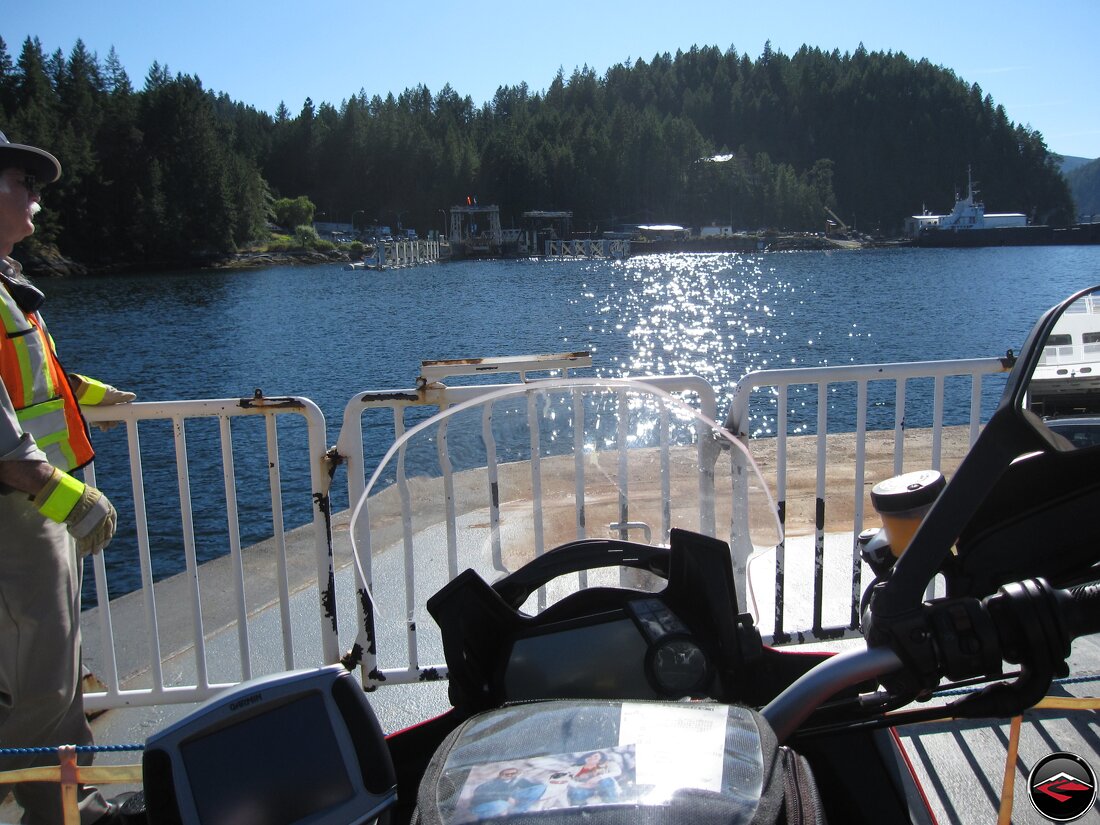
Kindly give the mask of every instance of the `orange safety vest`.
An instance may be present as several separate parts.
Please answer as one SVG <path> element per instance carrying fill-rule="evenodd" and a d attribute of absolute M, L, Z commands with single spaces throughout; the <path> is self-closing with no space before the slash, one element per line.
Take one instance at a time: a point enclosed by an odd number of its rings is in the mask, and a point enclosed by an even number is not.
<path fill-rule="evenodd" d="M 0 316 L 5 334 L 0 341 L 0 378 L 6 387 L 22 429 L 33 437 L 38 447 L 44 451 L 50 464 L 65 472 L 71 472 L 89 463 L 94 456 L 86 424 L 65 372 L 55 353 L 52 340 L 38 313 L 25 313 L 18 305 L 5 286 L 0 281 Z"/>

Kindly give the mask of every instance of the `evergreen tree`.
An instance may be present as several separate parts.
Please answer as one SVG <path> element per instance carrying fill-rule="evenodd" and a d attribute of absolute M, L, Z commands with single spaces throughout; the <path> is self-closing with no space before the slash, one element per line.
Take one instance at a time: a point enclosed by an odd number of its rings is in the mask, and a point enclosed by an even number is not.
<path fill-rule="evenodd" d="M 0 126 L 10 138 L 48 147 L 62 160 L 63 182 L 48 189 L 34 242 L 55 242 L 70 256 L 93 263 L 189 261 L 193 255 L 228 252 L 265 236 L 274 198 L 306 198 L 330 221 L 442 229 L 445 209 L 470 197 L 501 206 L 506 224 L 529 209 L 570 209 L 576 230 L 596 230 L 620 223 L 669 222 L 820 231 L 827 207 L 860 229 L 894 235 L 921 205 L 947 212 L 971 168 L 988 205 L 1058 225 L 1073 220 L 1073 199 L 1041 134 L 1013 123 L 989 95 L 944 68 L 894 52 L 870 52 L 862 46 L 850 54 L 804 47 L 789 57 L 767 42 L 756 60 L 733 48 L 703 47 L 623 61 L 600 75 L 586 66 L 556 73 L 544 91 L 505 85 L 481 108 L 447 84 L 435 94 L 423 86 L 369 99 L 362 89 L 337 106 L 307 98 L 296 116 L 281 102 L 273 118 L 154 61 L 140 90 L 134 89 L 113 47 L 102 65 L 79 40 L 69 53 L 43 54 L 39 40 L 28 38 L 14 63 L 0 39 Z"/>
<path fill-rule="evenodd" d="M 16 82 L 15 67 L 3 38 L 0 36 L 0 122 L 7 124 L 10 112 L 14 112 L 16 105 Z"/>
<path fill-rule="evenodd" d="M 13 97 L 15 104 L 4 132 L 10 141 L 51 147 L 56 145 L 58 136 L 58 103 L 56 90 L 49 74 L 48 63 L 38 39 L 26 38 L 14 70 Z M 47 209 L 36 220 L 36 231 L 29 243 L 42 244 L 55 241 L 63 225 L 58 209 Z M 56 188 L 44 195 L 45 204 L 57 203 Z"/>
<path fill-rule="evenodd" d="M 154 83 L 147 86 L 139 116 L 139 124 L 144 136 L 144 150 L 156 163 L 158 175 L 147 182 L 154 187 L 145 193 L 146 199 L 164 206 L 164 224 L 156 233 L 151 252 L 174 259 L 233 250 L 234 217 L 226 149 L 215 122 L 213 100 L 203 90 L 199 79 L 179 74 L 174 80 L 165 81 L 158 75 Z"/>

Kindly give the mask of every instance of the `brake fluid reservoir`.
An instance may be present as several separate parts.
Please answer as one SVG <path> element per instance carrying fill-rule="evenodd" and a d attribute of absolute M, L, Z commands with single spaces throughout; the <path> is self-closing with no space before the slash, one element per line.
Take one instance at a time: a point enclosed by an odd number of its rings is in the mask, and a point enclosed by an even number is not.
<path fill-rule="evenodd" d="M 943 474 L 935 470 L 923 470 L 895 476 L 880 482 L 873 487 L 870 494 L 872 504 L 882 520 L 893 555 L 899 558 L 907 547 L 924 517 L 946 484 Z"/>

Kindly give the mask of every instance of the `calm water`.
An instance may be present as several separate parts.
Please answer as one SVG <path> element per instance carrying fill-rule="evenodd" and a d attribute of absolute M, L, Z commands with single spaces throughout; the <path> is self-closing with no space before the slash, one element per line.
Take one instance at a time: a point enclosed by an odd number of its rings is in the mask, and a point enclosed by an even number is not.
<path fill-rule="evenodd" d="M 744 373 L 760 368 L 995 356 L 1018 347 L 1041 311 L 1076 289 L 1100 283 L 1100 247 L 1049 247 L 1029 249 L 928 250 L 653 256 L 618 262 L 463 262 L 384 272 L 344 271 L 340 265 L 247 272 L 174 274 L 44 282 L 48 302 L 43 309 L 68 370 L 92 374 L 149 400 L 250 396 L 256 387 L 268 395 L 304 395 L 319 404 L 328 422 L 328 444 L 335 443 L 345 403 L 361 390 L 412 387 L 421 360 L 581 350 L 590 350 L 599 375 L 692 372 L 711 380 L 723 398 Z M 108 555 L 112 595 L 132 589 L 140 583 L 125 467 L 125 436 L 121 429 L 96 436 L 98 482 L 119 505 L 122 528 Z M 224 497 L 215 428 L 187 425 L 194 500 L 221 503 L 194 508 L 202 557 L 225 551 L 200 538 L 205 524 L 224 532 Z M 145 483 L 158 576 L 177 571 L 179 515 L 174 465 L 146 467 Z M 267 489 L 266 462 L 247 448 L 263 436 L 246 434 L 237 458 L 245 542 L 259 540 L 272 530 L 258 518 Z M 141 425 L 143 447 L 164 435 L 171 458 L 167 427 Z M 891 398 L 878 401 L 884 427 L 892 421 Z M 763 417 L 753 424 L 759 434 L 771 429 Z M 792 397 L 794 422 L 803 401 Z M 309 519 L 307 498 L 297 523 Z"/>

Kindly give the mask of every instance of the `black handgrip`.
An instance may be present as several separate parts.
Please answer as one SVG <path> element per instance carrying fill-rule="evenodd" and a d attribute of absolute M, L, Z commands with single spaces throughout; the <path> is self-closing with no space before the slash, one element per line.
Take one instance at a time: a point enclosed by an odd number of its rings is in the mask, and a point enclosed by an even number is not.
<path fill-rule="evenodd" d="M 581 539 L 557 547 L 538 557 L 494 584 L 493 587 L 505 602 L 518 610 L 535 591 L 558 576 L 604 567 L 621 566 L 644 570 L 666 579 L 669 573 L 669 548 L 616 539 Z"/>
<path fill-rule="evenodd" d="M 1069 626 L 1071 633 L 1074 638 L 1100 632 L 1100 580 L 1074 586 L 1068 589 L 1072 597 L 1063 608 L 1063 616 Z"/>

